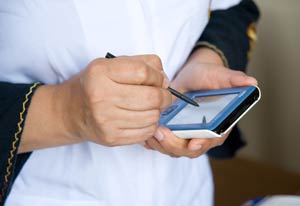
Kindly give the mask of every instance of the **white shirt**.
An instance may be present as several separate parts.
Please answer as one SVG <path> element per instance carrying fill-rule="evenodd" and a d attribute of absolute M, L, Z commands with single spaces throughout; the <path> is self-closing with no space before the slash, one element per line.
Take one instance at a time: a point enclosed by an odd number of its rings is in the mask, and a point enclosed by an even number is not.
<path fill-rule="evenodd" d="M 85 68 L 88 63 L 95 58 L 103 57 L 107 51 L 117 55 L 129 55 L 154 53 L 160 56 L 165 70 L 170 79 L 184 63 L 208 21 L 209 0 L 114 0 L 108 1 L 94 0 L 0 0 L 0 81 L 19 82 L 29 82 L 40 81 L 47 84 L 54 84 L 64 81 Z M 121 146 L 111 148 L 87 142 L 81 144 L 65 146 L 35 151 L 25 165 L 15 182 L 5 206 L 104 206 L 108 205 L 113 206 L 127 205 L 134 206 L 176 206 L 193 205 L 209 206 L 213 204 L 213 190 L 211 173 L 208 161 L 205 155 L 195 159 L 181 158 L 172 158 L 154 151 L 147 150 L 140 145 Z M 239 0 L 215 0 L 211 5 L 213 9 L 226 8 L 239 2 Z"/>

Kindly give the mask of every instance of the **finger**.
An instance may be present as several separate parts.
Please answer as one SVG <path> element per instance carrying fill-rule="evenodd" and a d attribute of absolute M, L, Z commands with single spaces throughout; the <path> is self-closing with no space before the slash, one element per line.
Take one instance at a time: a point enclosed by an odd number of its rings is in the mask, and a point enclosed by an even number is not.
<path fill-rule="evenodd" d="M 253 77 L 247 76 L 244 72 L 232 70 L 224 67 L 215 67 L 215 69 L 211 68 L 208 68 L 207 72 L 209 72 L 208 75 L 208 79 L 214 79 L 214 83 L 209 86 L 210 88 L 208 89 L 213 89 L 228 88 L 242 86 L 255 85 L 258 83 L 257 82 Z M 213 66 L 215 65 L 210 65 Z"/>
<path fill-rule="evenodd" d="M 198 157 L 207 151 L 209 147 L 209 144 L 198 144 L 192 148 L 189 148 L 190 141 L 193 141 L 193 139 L 189 140 L 183 139 L 177 137 L 167 128 L 163 127 L 159 127 L 156 131 L 155 136 L 166 152 L 173 154 L 175 156 L 183 156 L 191 158 L 194 158 Z M 163 134 L 164 138 L 158 137 L 157 133 L 159 131 Z M 205 142 L 204 140 L 200 143 Z"/>
<path fill-rule="evenodd" d="M 120 138 L 119 145 L 127 145 L 139 143 L 145 141 L 153 136 L 157 128 L 157 125 L 151 125 L 151 126 L 143 128 L 137 129 L 128 129 L 120 130 L 119 134 Z"/>
<path fill-rule="evenodd" d="M 147 147 L 151 149 L 155 150 L 167 155 L 172 155 L 166 151 L 154 137 L 151 138 L 149 138 L 146 142 Z"/>
<path fill-rule="evenodd" d="M 151 67 L 157 70 L 161 71 L 164 77 L 163 86 L 163 88 L 166 88 L 170 86 L 170 84 L 171 84 L 169 79 L 165 72 L 163 70 L 162 62 L 158 55 L 154 55 L 156 54 L 153 54 L 149 55 L 140 55 L 135 57 L 137 57 L 143 61 L 143 62 L 147 64 Z"/>
<path fill-rule="evenodd" d="M 137 129 L 147 127 L 158 123 L 160 115 L 160 111 L 158 110 L 137 111 L 131 111 L 120 109 L 119 109 L 118 113 L 119 114 L 114 117 L 116 119 L 112 121 L 112 124 L 116 125 L 120 129 Z"/>
<path fill-rule="evenodd" d="M 142 61 L 147 64 L 151 67 L 157 70 L 162 71 L 163 69 L 162 65 L 162 61 L 161 61 L 160 57 L 154 54 L 150 54 L 146 55 L 140 55 L 132 56 L 133 59 L 137 60 Z"/>
<path fill-rule="evenodd" d="M 232 71 L 233 75 L 230 78 L 230 83 L 232 87 L 241 86 L 256 85 L 258 84 L 257 80 L 253 77 L 249 76 L 242 72 L 236 71 Z"/>
<path fill-rule="evenodd" d="M 218 146 L 222 145 L 227 138 L 229 134 L 228 132 L 226 135 L 225 133 L 222 137 L 216 138 L 192 138 L 189 143 L 188 148 L 189 150 L 194 151 L 198 150 L 199 147 L 203 148 L 201 149 L 207 151 L 212 148 Z"/>
<path fill-rule="evenodd" d="M 108 59 L 104 60 L 110 62 L 106 68 L 106 73 L 109 78 L 113 81 L 121 84 L 144 85 L 162 87 L 164 79 L 162 72 L 151 67 L 147 64 L 141 61 L 138 61 L 130 59 L 130 57 L 118 57 L 120 58 L 112 59 Z"/>
<path fill-rule="evenodd" d="M 222 72 L 219 72 L 218 75 L 223 81 L 219 81 L 219 82 L 223 82 L 223 84 L 227 84 L 226 87 L 231 87 L 244 86 L 253 85 L 257 85 L 257 80 L 254 78 L 245 74 L 244 72 L 240 71 L 231 70 L 223 67 Z"/>
<path fill-rule="evenodd" d="M 167 128 L 163 127 L 159 127 L 156 132 L 155 135 L 156 138 L 159 142 L 163 149 L 173 156 L 192 156 L 193 154 L 193 152 L 189 151 L 187 148 L 189 140 L 183 139 L 177 137 Z"/>
<path fill-rule="evenodd" d="M 192 151 L 196 151 L 200 150 L 205 151 L 209 150 L 211 147 L 211 139 L 203 138 L 192 138 L 189 143 L 188 148 L 188 150 Z"/>
<path fill-rule="evenodd" d="M 115 104 L 119 107 L 128 110 L 142 111 L 144 110 L 161 109 L 165 108 L 168 106 L 172 103 L 172 96 L 169 91 L 165 89 L 146 86 L 128 85 L 123 85 L 119 90 L 119 94 L 115 96 Z"/>
<path fill-rule="evenodd" d="M 144 55 L 138 55 L 130 56 L 130 58 L 133 60 L 142 61 L 152 67 L 157 70 L 163 70 L 162 66 L 162 62 L 159 56 L 155 54 L 146 54 Z M 123 57 L 129 57 L 129 56 L 117 56 L 119 57 L 118 58 Z M 112 58 L 117 58 L 116 56 Z M 111 57 L 110 59 L 112 59 Z"/>
<path fill-rule="evenodd" d="M 135 129 L 147 127 L 158 123 L 160 115 L 160 110 L 157 109 L 155 110 L 136 111 L 126 110 L 113 106 L 98 105 L 98 103 L 97 102 L 94 106 L 94 116 L 96 120 L 99 125 L 106 124 L 114 125 L 116 127 L 120 129 Z M 107 108 L 104 111 L 103 108 Z"/>
<path fill-rule="evenodd" d="M 169 79 L 163 70 L 162 62 L 159 56 L 158 56 L 154 54 L 150 54 L 148 55 L 142 55 L 130 56 L 134 59 L 138 61 L 142 61 L 146 64 L 150 66 L 150 67 L 159 71 L 163 74 L 164 78 L 163 83 L 163 88 L 167 88 L 170 84 L 170 80 Z"/>
<path fill-rule="evenodd" d="M 158 123 L 160 116 L 160 110 L 158 109 L 138 111 L 126 110 L 118 107 L 110 102 L 97 102 L 92 105 L 92 115 L 96 122 L 94 122 L 100 126 L 103 125 L 112 125 L 119 129 L 132 129 L 143 128 Z"/>

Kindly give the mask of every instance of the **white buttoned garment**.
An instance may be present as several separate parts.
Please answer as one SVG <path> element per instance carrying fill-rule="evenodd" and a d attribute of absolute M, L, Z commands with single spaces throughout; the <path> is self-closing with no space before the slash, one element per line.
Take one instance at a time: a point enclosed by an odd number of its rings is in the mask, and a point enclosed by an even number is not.
<path fill-rule="evenodd" d="M 0 81 L 27 83 L 38 81 L 48 84 L 54 84 L 62 82 L 86 67 L 89 62 L 98 57 L 104 57 L 107 51 L 117 55 L 157 54 L 161 57 L 164 69 L 170 79 L 184 63 L 208 21 L 209 0 L 113 0 L 109 1 L 97 0 L 0 0 Z M 196 159 L 182 158 L 172 158 L 155 151 L 146 150 L 143 146 L 137 144 L 128 146 L 107 147 L 88 142 L 79 144 L 46 149 L 34 151 L 20 173 L 15 182 L 5 205 L 10 206 L 174 206 L 213 206 L 213 189 L 211 172 L 207 156 L 203 155 Z M 241 0 L 214 0 L 211 5 L 212 9 L 225 9 L 238 3 Z"/>

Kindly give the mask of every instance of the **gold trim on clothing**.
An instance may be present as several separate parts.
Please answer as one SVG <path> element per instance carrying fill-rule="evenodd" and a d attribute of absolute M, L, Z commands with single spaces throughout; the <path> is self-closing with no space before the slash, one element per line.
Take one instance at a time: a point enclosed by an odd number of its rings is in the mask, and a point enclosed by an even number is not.
<path fill-rule="evenodd" d="M 208 15 L 209 20 L 211 16 L 211 12 L 212 0 L 209 0 L 208 14 Z"/>
<path fill-rule="evenodd" d="M 199 41 L 201 42 L 197 42 L 195 46 L 195 48 L 200 47 L 206 47 L 213 50 L 214 51 L 220 56 L 222 60 L 225 67 L 229 68 L 228 60 L 227 59 L 222 51 L 214 45 L 208 42 L 204 41 Z"/>
<path fill-rule="evenodd" d="M 7 161 L 6 173 L 4 177 L 4 185 L 2 188 L 1 194 L 0 197 L 0 202 L 2 198 L 3 198 L 5 190 L 8 186 L 8 183 L 9 177 L 11 174 L 11 170 L 13 163 L 12 161 L 15 155 L 15 153 L 17 149 L 16 145 L 20 138 L 19 136 L 21 133 L 23 129 L 22 126 L 23 121 L 24 123 L 24 114 L 26 111 L 27 110 L 26 105 L 28 103 L 29 99 L 29 97 L 32 93 L 34 88 L 35 88 L 40 84 L 39 82 L 32 85 L 27 93 L 26 92 L 25 98 L 22 104 L 22 110 L 19 115 L 19 122 L 17 123 L 18 129 L 18 130 L 14 135 L 14 139 L 11 145 L 10 155 Z"/>
<path fill-rule="evenodd" d="M 247 54 L 247 58 L 250 59 L 254 46 L 257 40 L 256 23 L 257 22 L 254 22 L 250 24 L 247 29 L 247 35 L 249 39 L 249 49 Z"/>

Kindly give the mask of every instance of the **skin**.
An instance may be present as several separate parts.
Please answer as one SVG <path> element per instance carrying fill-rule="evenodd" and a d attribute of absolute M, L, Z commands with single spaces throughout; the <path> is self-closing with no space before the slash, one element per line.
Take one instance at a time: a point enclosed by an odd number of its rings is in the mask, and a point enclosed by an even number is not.
<path fill-rule="evenodd" d="M 114 146 L 140 143 L 154 136 L 159 118 L 160 111 L 171 104 L 172 98 L 171 94 L 165 89 L 170 83 L 165 77 L 159 57 L 152 55 L 142 55 L 144 56 L 121 57 L 114 59 L 97 59 L 92 62 L 81 72 L 70 79 L 60 84 L 54 85 L 42 86 L 38 88 L 33 97 L 29 108 L 19 149 L 19 153 L 45 148 L 78 143 L 88 141 L 107 146 Z"/>
<path fill-rule="evenodd" d="M 248 76 L 244 73 L 239 71 L 234 71 L 224 67 L 223 63 L 219 55 L 213 51 L 207 48 L 201 48 L 194 52 L 172 82 L 172 87 L 182 92 L 205 89 L 216 89 L 250 85 L 257 85 L 257 81 L 252 77 Z M 148 149 L 156 150 L 164 154 L 174 157 L 183 157 L 195 158 L 205 153 L 211 148 L 222 145 L 230 133 L 225 134 L 220 138 L 207 139 L 204 137 L 192 138 L 189 140 L 178 138 L 167 128 L 163 127 L 159 127 L 154 137 L 147 140 L 144 146 Z"/>
<path fill-rule="evenodd" d="M 40 86 L 36 91 L 32 99 L 25 122 L 19 149 L 19 153 L 46 148 L 79 143 L 88 141 L 107 146 L 115 146 L 142 143 L 149 149 L 155 150 L 173 157 L 179 157 L 183 156 L 193 158 L 197 157 L 211 148 L 222 144 L 229 134 L 217 139 L 193 138 L 189 140 L 184 140 L 177 137 L 167 128 L 157 126 L 160 112 L 174 101 L 174 97 L 165 89 L 171 84 L 163 72 L 160 58 L 154 55 L 143 55 L 141 56 L 121 57 L 113 59 L 97 59 L 92 62 L 81 72 L 61 84 Z M 181 92 L 203 89 L 214 89 L 257 84 L 255 79 L 246 75 L 242 72 L 233 71 L 224 67 L 219 55 L 209 49 L 201 48 L 194 52 L 172 82 L 171 86 Z"/>

